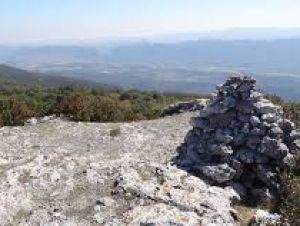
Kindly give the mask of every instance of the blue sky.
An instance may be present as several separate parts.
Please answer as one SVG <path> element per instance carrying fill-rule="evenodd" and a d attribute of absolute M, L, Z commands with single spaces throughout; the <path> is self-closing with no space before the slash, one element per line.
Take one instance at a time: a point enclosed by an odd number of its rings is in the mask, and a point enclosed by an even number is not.
<path fill-rule="evenodd" d="M 300 27 L 300 0 L 105 0 L 0 0 L 0 42 L 22 42 L 42 40 L 62 40 L 91 39 L 104 36 L 143 36 L 196 31 L 203 31 L 223 29 L 238 27 Z"/>

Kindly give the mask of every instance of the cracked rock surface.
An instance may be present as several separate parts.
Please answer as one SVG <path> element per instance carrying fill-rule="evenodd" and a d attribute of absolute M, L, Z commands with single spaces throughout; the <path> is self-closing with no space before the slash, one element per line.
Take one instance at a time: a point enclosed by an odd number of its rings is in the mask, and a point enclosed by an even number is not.
<path fill-rule="evenodd" d="M 194 113 L 183 114 L 151 121 L 145 121 L 130 123 L 107 123 L 103 124 L 95 123 L 75 123 L 52 118 L 21 127 L 5 127 L 0 129 L 0 225 L 50 225 L 183 225 L 238 225 L 237 215 L 230 205 L 231 199 L 239 197 L 230 187 L 224 188 L 210 186 L 201 179 L 188 174 L 187 172 L 170 165 L 170 159 L 175 155 L 176 149 L 183 141 L 184 136 L 190 129 L 188 121 Z M 112 130 L 120 130 L 120 134 L 112 135 Z"/>

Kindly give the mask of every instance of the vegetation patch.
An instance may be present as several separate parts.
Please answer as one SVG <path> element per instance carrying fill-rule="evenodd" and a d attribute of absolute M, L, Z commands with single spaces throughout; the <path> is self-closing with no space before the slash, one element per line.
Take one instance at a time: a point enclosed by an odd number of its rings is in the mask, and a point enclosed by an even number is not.
<path fill-rule="evenodd" d="M 19 86 L 0 86 L 0 126 L 6 126 L 23 125 L 25 121 L 32 117 L 42 117 L 48 115 L 54 114 L 58 115 L 63 114 L 71 118 L 76 121 L 97 122 L 120 122 L 153 119 L 158 118 L 162 109 L 172 103 L 179 101 L 189 100 L 199 98 L 197 95 L 169 94 L 160 94 L 153 92 L 129 91 L 123 91 L 112 89 L 111 90 L 103 88 L 94 89 L 90 88 L 79 88 L 67 86 L 62 88 L 54 88 Z"/>
<path fill-rule="evenodd" d="M 300 225 L 300 182 L 299 177 L 295 179 L 290 181 L 290 191 L 286 193 L 286 194 L 280 201 L 278 205 L 279 211 L 282 215 L 288 222 L 291 226 L 296 226 Z"/>
<path fill-rule="evenodd" d="M 121 129 L 120 128 L 116 128 L 111 130 L 110 131 L 110 136 L 112 137 L 116 137 L 120 135 L 121 133 Z"/>

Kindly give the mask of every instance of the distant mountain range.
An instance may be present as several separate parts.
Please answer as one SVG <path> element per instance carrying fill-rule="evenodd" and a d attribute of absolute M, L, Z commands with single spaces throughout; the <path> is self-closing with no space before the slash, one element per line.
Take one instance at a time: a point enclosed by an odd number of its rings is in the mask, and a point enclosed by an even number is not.
<path fill-rule="evenodd" d="M 14 47 L 4 46 L 0 47 L 0 62 L 26 68 L 43 65 L 47 65 L 73 63 L 106 63 L 139 65 L 177 66 L 198 67 L 222 67 L 246 70 L 257 72 L 288 73 L 300 73 L 300 39 L 277 39 L 275 40 L 211 40 L 189 41 L 174 43 L 157 43 L 139 42 L 126 45 L 116 46 L 107 48 L 96 46 L 40 46 Z"/>
<path fill-rule="evenodd" d="M 14 65 L 22 66 L 46 64 L 62 63 L 77 62 L 94 62 L 98 60 L 100 56 L 98 55 L 100 54 L 96 47 L 82 46 L 72 46 L 68 45 L 66 46 L 0 46 L 0 62 L 7 64 Z"/>
<path fill-rule="evenodd" d="M 276 72 L 283 72 L 296 73 L 300 72 L 300 39 L 279 39 L 281 40 L 259 41 L 240 40 L 238 41 L 218 40 L 200 41 L 191 41 L 176 43 L 140 44 L 118 47 L 112 50 L 107 56 L 106 60 L 109 62 L 131 64 L 172 65 L 188 66 L 192 67 L 220 67 L 235 68 L 253 71 Z"/>
<path fill-rule="evenodd" d="M 204 93 L 211 92 L 216 84 L 223 81 L 231 72 L 244 72 L 255 76 L 264 90 L 292 99 L 300 99 L 300 29 L 269 29 L 238 29 L 200 33 L 180 34 L 162 37 L 151 37 L 147 39 L 131 39 L 117 38 L 97 39 L 70 45 L 59 44 L 55 45 L 0 46 L 0 63 L 55 76 L 63 76 L 62 81 L 66 79 L 79 81 L 93 85 L 100 83 L 129 88 L 147 90 Z M 52 83 L 46 79 L 45 83 Z"/>
<path fill-rule="evenodd" d="M 300 38 L 300 28 L 273 28 L 263 27 L 261 28 L 236 28 L 220 30 L 216 30 L 200 32 L 189 32 L 181 33 L 166 35 L 158 37 L 152 37 L 148 38 L 149 41 L 156 42 L 170 42 L 174 43 L 174 42 L 202 40 L 266 40 L 287 39 L 291 39 Z"/>

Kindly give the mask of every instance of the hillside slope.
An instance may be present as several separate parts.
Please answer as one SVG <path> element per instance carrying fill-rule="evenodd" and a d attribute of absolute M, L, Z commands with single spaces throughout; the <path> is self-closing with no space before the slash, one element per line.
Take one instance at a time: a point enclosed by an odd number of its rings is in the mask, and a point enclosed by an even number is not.
<path fill-rule="evenodd" d="M 183 141 L 183 137 L 189 129 L 188 121 L 193 114 L 189 113 L 152 121 L 143 121 L 132 123 L 103 124 L 91 123 L 77 123 L 64 121 L 60 119 L 46 120 L 37 124 L 23 127 L 5 127 L 0 129 L 0 164 L 1 168 L 0 187 L 0 225 L 52 225 L 56 224 L 61 225 L 69 224 L 76 225 L 205 225 L 214 222 L 219 225 L 229 224 L 233 226 L 237 224 L 235 211 L 230 207 L 231 199 L 233 195 L 232 190 L 209 186 L 204 181 L 170 165 L 170 159 L 176 154 L 176 149 Z"/>
<path fill-rule="evenodd" d="M 97 87 L 109 87 L 100 83 L 94 82 L 85 81 L 85 80 L 69 78 L 61 76 L 52 76 L 45 74 L 37 73 L 24 70 L 5 65 L 0 64 L 0 84 L 5 86 L 10 85 L 16 86 L 17 85 L 35 86 L 56 87 L 68 86 Z"/>

